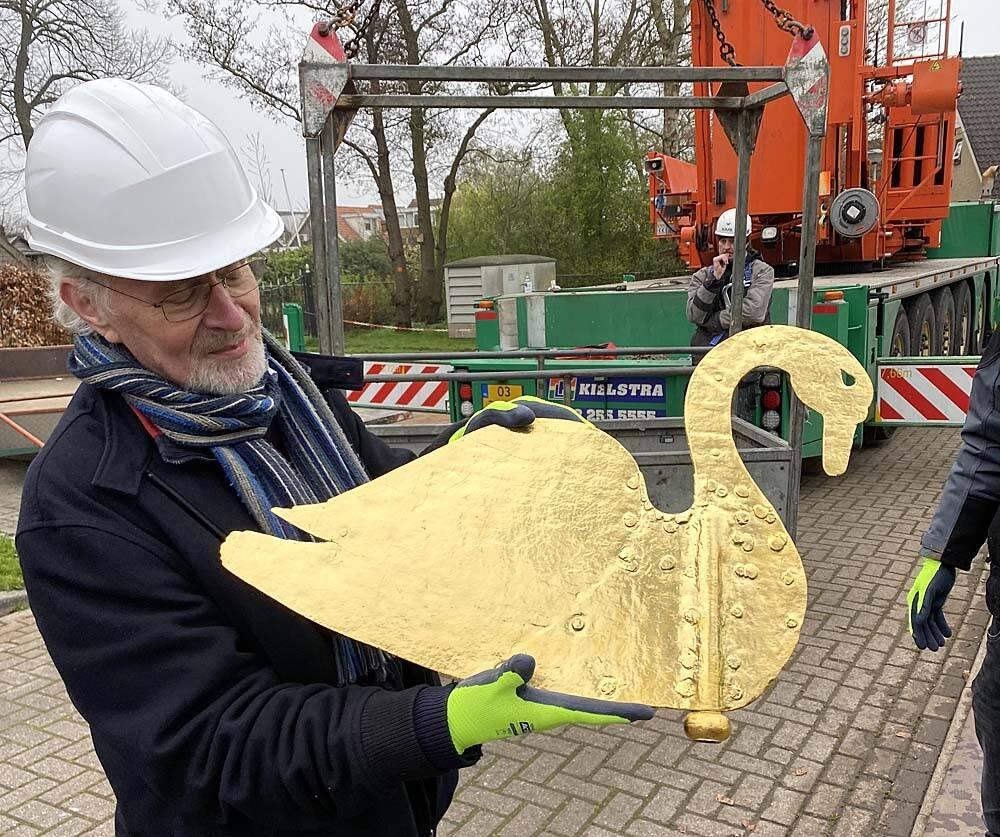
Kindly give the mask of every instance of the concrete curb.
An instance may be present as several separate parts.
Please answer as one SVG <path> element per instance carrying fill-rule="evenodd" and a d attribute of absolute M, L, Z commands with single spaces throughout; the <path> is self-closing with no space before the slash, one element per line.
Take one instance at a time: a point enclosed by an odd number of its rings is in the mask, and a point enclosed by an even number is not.
<path fill-rule="evenodd" d="M 2 617 L 27 606 L 28 601 L 26 591 L 22 590 L 12 590 L 14 591 L 0 592 L 0 617 Z"/>
<path fill-rule="evenodd" d="M 930 819 L 934 813 L 939 796 L 958 745 L 966 722 L 972 711 L 972 683 L 981 666 L 986 653 L 989 625 L 984 632 L 979 649 L 952 719 L 926 792 L 911 833 L 911 837 L 923 837 Z M 978 589 L 976 595 L 985 592 Z"/>

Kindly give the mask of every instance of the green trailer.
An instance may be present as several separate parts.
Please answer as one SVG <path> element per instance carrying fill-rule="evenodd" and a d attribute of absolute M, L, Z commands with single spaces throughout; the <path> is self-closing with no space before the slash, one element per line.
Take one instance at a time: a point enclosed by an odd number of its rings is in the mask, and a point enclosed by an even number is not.
<path fill-rule="evenodd" d="M 891 358 L 927 359 L 945 356 L 947 365 L 977 354 L 997 324 L 997 282 L 1000 260 L 995 252 L 901 263 L 882 270 L 818 276 L 814 282 L 812 327 L 847 347 L 877 384 L 882 366 Z M 612 345 L 618 349 L 684 347 L 694 332 L 686 317 L 686 276 L 579 291 L 519 294 L 484 300 L 476 316 L 477 349 L 482 353 L 516 353 Z M 643 368 L 690 367 L 693 357 L 679 352 L 665 356 L 582 361 L 577 359 L 457 357 L 451 361 L 456 371 L 503 375 L 495 380 L 452 382 L 449 404 L 454 421 L 495 400 L 529 394 L 569 403 L 590 419 L 682 417 L 687 378 L 643 375 Z M 764 373 L 748 419 L 787 440 L 791 431 L 791 399 L 788 384 L 775 373 Z M 1000 213 L 978 207 L 973 211 L 960 210 L 967 236 L 962 248 L 993 250 L 1000 243 L 991 226 Z M 792 323 L 797 303 L 795 278 L 777 280 L 772 299 L 772 322 Z M 821 454 L 822 418 L 811 414 L 805 422 L 802 456 L 811 457 Z M 857 444 L 884 436 L 895 421 L 885 421 L 876 402 L 867 423 L 858 429 Z M 518 370 L 537 372 L 542 369 L 550 374 L 541 380 L 512 377 Z M 588 374 L 559 375 L 567 367 L 587 368 Z"/>

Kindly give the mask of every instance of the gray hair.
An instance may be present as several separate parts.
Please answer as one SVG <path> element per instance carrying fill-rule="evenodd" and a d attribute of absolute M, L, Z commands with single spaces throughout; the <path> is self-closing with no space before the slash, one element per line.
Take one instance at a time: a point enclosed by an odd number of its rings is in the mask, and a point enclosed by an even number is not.
<path fill-rule="evenodd" d="M 60 289 L 63 284 L 70 284 L 89 297 L 95 306 L 105 311 L 110 308 L 112 292 L 102 285 L 90 280 L 99 276 L 95 272 L 55 256 L 47 256 L 45 261 L 48 283 L 47 293 L 51 308 L 52 318 L 56 324 L 73 334 L 86 334 L 93 333 L 94 329 L 75 311 L 61 299 Z"/>

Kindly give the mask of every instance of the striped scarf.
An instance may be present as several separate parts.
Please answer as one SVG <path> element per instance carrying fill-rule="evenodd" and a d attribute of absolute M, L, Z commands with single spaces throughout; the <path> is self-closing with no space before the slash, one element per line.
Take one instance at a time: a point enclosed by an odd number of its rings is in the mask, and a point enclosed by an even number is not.
<path fill-rule="evenodd" d="M 304 368 L 266 331 L 262 332 L 268 356 L 268 372 L 257 386 L 237 395 L 212 395 L 183 390 L 143 367 L 122 344 L 110 344 L 97 334 L 77 335 L 68 368 L 79 379 L 95 387 L 120 394 L 130 406 L 146 418 L 169 439 L 185 447 L 209 449 L 261 530 L 284 539 L 311 540 L 310 536 L 275 515 L 270 509 L 324 501 L 369 480 L 368 476 L 330 408 Z M 377 682 L 385 681 L 389 659 L 383 652 L 339 635 L 333 635 L 340 685 L 373 676 Z M 274 420 L 289 458 L 285 458 L 265 437 Z"/>

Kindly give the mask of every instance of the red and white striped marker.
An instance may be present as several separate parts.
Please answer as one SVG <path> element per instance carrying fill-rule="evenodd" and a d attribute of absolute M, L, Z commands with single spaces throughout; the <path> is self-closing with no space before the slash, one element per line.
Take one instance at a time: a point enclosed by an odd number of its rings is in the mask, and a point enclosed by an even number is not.
<path fill-rule="evenodd" d="M 976 369 L 975 365 L 946 365 L 887 365 L 879 367 L 877 420 L 880 424 L 931 425 L 960 426 L 964 424 L 968 409 L 972 383 Z"/>
<path fill-rule="evenodd" d="M 361 389 L 346 393 L 347 401 L 354 406 L 387 408 L 391 407 L 417 409 L 428 411 L 448 412 L 448 381 L 415 381 L 411 382 L 369 382 Z M 379 375 L 424 374 L 442 374 L 452 371 L 453 367 L 447 365 L 391 364 L 372 362 L 364 362 L 364 377 Z"/>

